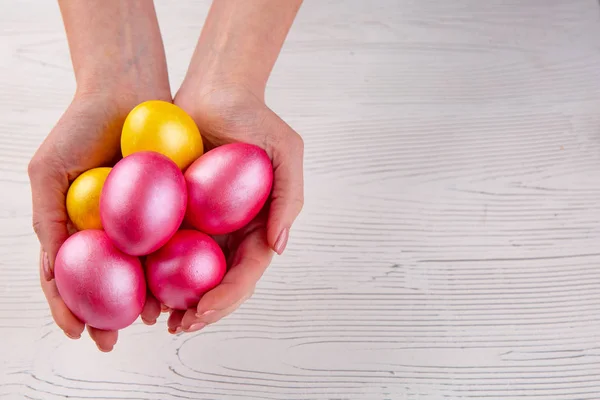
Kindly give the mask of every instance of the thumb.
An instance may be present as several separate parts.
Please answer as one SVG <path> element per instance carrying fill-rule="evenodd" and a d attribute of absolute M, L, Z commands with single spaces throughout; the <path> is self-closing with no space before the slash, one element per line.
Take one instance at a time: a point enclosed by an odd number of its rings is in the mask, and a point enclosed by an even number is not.
<path fill-rule="evenodd" d="M 48 162 L 41 158 L 34 158 L 29 165 L 28 171 L 32 193 L 33 227 L 43 250 L 47 257 L 44 267 L 44 276 L 46 280 L 52 280 L 54 262 L 59 249 L 69 235 L 67 225 L 68 220 L 65 203 L 66 195 L 68 188 L 68 179 L 62 168 L 56 166 L 56 163 Z"/>
<path fill-rule="evenodd" d="M 284 122 L 280 120 L 282 125 L 277 134 L 279 138 L 273 151 L 274 184 L 272 193 L 267 226 L 267 236 L 269 245 L 276 253 L 282 254 L 287 244 L 290 229 L 294 221 L 301 211 L 304 203 L 303 161 L 304 153 L 304 144 L 302 138 Z"/>

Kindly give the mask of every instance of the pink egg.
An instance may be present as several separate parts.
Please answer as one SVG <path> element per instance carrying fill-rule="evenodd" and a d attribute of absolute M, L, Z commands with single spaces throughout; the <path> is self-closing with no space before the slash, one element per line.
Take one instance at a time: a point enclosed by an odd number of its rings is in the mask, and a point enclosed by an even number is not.
<path fill-rule="evenodd" d="M 138 256 L 146 255 L 156 250 L 166 243 L 177 230 L 185 215 L 187 197 L 185 180 L 182 173 L 175 163 L 165 156 L 156 152 L 146 151 L 131 154 L 119 161 L 108 175 L 100 197 L 100 214 L 103 227 L 115 246 L 127 254 Z"/>
<path fill-rule="evenodd" d="M 235 143 L 221 146 L 209 151 L 199 158 L 189 167 L 185 173 L 188 195 L 188 207 L 186 215 L 186 220 L 197 229 L 208 234 L 215 235 L 230 233 L 243 227 L 255 218 L 269 197 L 273 182 L 273 171 L 271 162 L 266 152 L 258 146 L 242 143 Z"/>
<path fill-rule="evenodd" d="M 146 286 L 144 274 L 140 260 L 136 257 L 125 254 L 116 248 L 102 230 L 85 230 L 73 234 L 61 247 L 57 255 L 54 268 L 55 280 L 59 293 L 68 308 L 83 322 L 92 327 L 103 330 L 119 330 L 131 325 L 141 313 L 146 299 Z"/>
<path fill-rule="evenodd" d="M 226 270 L 226 261 L 223 253 L 216 241 L 206 234 L 193 230 L 181 230 L 176 233 L 168 243 L 156 252 L 146 256 L 145 264 L 148 286 L 153 295 L 162 303 L 173 309 L 183 310 L 196 306 L 203 294 L 215 287 L 221 282 Z"/>

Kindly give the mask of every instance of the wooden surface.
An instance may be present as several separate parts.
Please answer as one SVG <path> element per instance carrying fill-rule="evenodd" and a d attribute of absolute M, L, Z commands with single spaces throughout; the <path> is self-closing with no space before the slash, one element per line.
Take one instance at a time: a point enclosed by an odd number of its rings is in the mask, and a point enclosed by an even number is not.
<path fill-rule="evenodd" d="M 306 138 L 306 207 L 293 233 L 288 253 L 274 262 L 251 300 L 236 314 L 199 334 L 169 336 L 163 319 L 154 328 L 138 323 L 123 332 L 113 354 L 101 354 L 87 337 L 71 342 L 53 324 L 39 287 L 36 266 L 38 245 L 30 227 L 30 193 L 25 170 L 29 158 L 70 101 L 74 86 L 66 41 L 55 1 L 1 1 L 0 17 L 0 399 L 355 399 L 392 400 L 483 399 L 600 400 L 600 12 L 597 0 L 445 0 L 305 1 L 272 76 L 267 95 L 269 104 Z M 208 6 L 208 1 L 157 1 L 174 87 L 181 81 Z"/>

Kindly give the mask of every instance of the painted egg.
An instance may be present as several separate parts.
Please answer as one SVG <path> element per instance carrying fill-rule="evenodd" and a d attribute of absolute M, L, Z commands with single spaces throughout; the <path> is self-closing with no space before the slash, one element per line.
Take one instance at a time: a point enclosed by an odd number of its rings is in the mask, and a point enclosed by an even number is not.
<path fill-rule="evenodd" d="M 173 309 L 183 310 L 196 306 L 203 294 L 215 287 L 221 282 L 226 270 L 226 262 L 224 254 L 216 241 L 206 234 L 193 230 L 181 230 L 176 233 L 167 244 L 156 252 L 147 256 L 145 262 L 146 274 L 149 288 L 153 295 L 163 304 Z"/>
<path fill-rule="evenodd" d="M 203 143 L 201 135 L 195 122 L 183 109 L 171 103 L 159 100 L 151 100 L 142 103 L 135 107 L 127 116 L 122 129 L 121 142 L 121 150 L 124 157 L 139 151 L 155 151 L 165 155 L 175 162 L 183 170 L 203 154 Z"/>
<path fill-rule="evenodd" d="M 160 153 L 147 151 L 134 153 L 120 160 L 113 168 L 106 180 L 100 199 L 100 212 L 103 228 L 116 247 L 129 255 L 142 256 L 155 251 L 167 242 L 173 235 L 181 224 L 185 214 L 187 199 L 185 180 L 181 171 L 173 161 Z"/>
<path fill-rule="evenodd" d="M 234 143 L 221 146 L 211 150 L 194 162 L 185 172 L 188 196 L 188 204 L 186 219 L 194 228 L 211 235 L 227 234 L 242 228 L 255 218 L 269 197 L 273 182 L 273 173 L 272 164 L 266 152 L 258 146 L 242 143 Z"/>
<path fill-rule="evenodd" d="M 95 168 L 84 172 L 75 179 L 70 186 L 66 198 L 66 207 L 69 218 L 77 230 L 94 229 L 102 229 L 99 204 L 101 192 L 105 181 L 112 168 L 103 167 L 105 168 Z"/>
<path fill-rule="evenodd" d="M 140 260 L 136 257 L 125 254 L 116 248 L 106 234 L 100 230 L 84 230 L 71 235 L 60 248 L 55 261 L 54 272 L 57 288 L 67 307 L 83 322 L 94 328 L 105 330 L 119 330 L 131 325 L 141 313 L 146 299 L 146 285 L 144 273 Z"/>

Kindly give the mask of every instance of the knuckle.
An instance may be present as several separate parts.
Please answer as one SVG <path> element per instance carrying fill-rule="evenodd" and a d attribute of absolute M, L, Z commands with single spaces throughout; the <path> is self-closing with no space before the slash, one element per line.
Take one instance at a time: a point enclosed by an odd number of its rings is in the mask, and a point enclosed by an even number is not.
<path fill-rule="evenodd" d="M 294 202 L 298 209 L 298 211 L 302 210 L 302 209 L 304 205 L 304 196 L 302 192 L 300 192 L 297 198 L 295 198 Z"/>
<path fill-rule="evenodd" d="M 41 235 L 42 229 L 43 231 L 42 223 L 37 214 L 34 214 L 32 221 L 32 227 L 34 232 L 38 237 L 38 239 Z"/>
<path fill-rule="evenodd" d="M 30 161 L 27 169 L 28 175 L 33 185 L 37 185 L 46 180 L 49 179 L 58 181 L 67 176 L 65 164 L 62 159 L 58 156 L 57 152 L 49 152 L 40 148 L 34 155 Z"/>
<path fill-rule="evenodd" d="M 301 135 L 294 131 L 292 131 L 289 136 L 288 141 L 290 147 L 298 150 L 303 151 L 304 147 L 304 140 Z"/>
<path fill-rule="evenodd" d="M 43 170 L 43 162 L 42 162 L 40 157 L 36 155 L 30 161 L 27 169 L 28 175 L 30 179 L 34 178 L 40 175 L 40 174 Z"/>
<path fill-rule="evenodd" d="M 296 214 L 296 215 L 300 214 L 304 206 L 304 200 L 303 195 L 301 192 L 298 196 L 291 199 L 291 203 Z"/>

